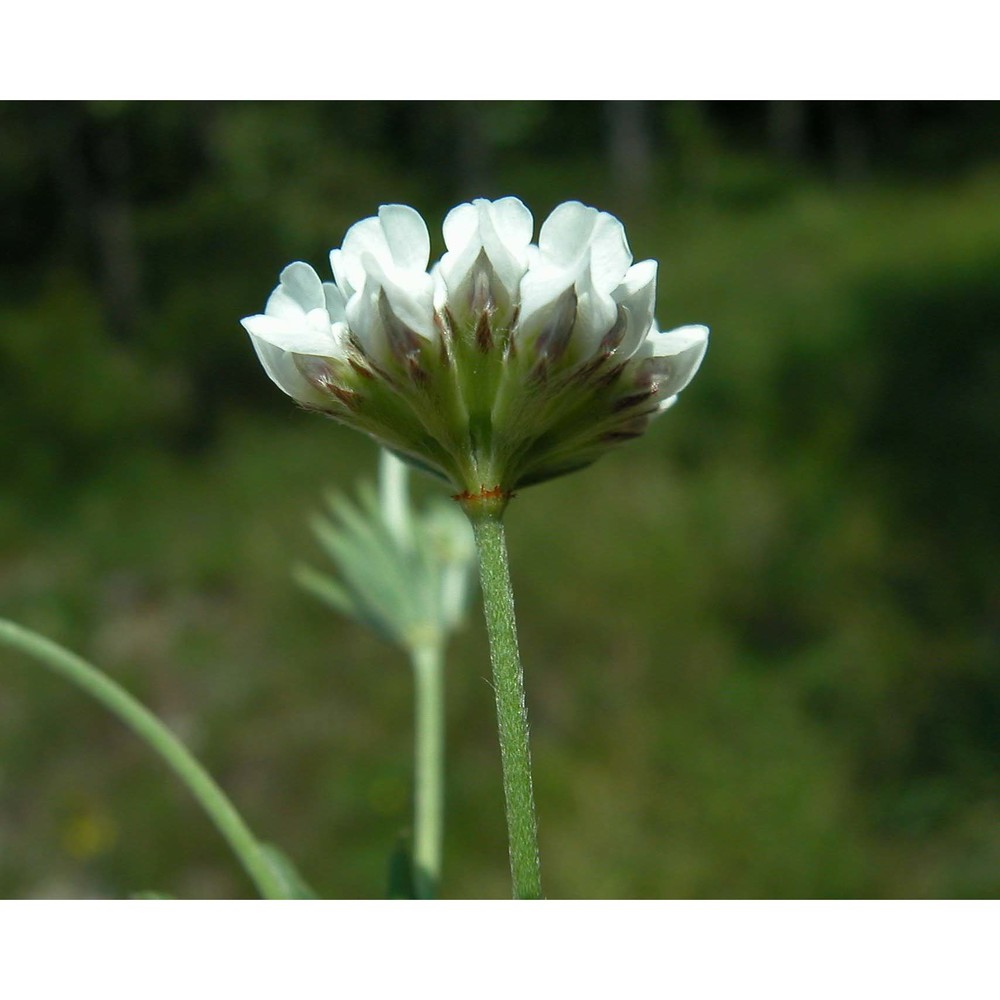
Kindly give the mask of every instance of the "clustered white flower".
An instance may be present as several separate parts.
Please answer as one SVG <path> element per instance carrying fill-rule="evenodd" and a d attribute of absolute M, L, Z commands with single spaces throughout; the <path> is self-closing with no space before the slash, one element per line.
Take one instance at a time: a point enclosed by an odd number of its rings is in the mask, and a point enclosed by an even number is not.
<path fill-rule="evenodd" d="M 330 253 L 333 282 L 323 282 L 310 265 L 297 261 L 284 269 L 263 313 L 242 320 L 267 375 L 293 399 L 365 432 L 401 456 L 450 480 L 464 497 L 508 496 L 513 489 L 588 465 L 612 444 L 639 436 L 655 416 L 673 404 L 699 368 L 707 346 L 708 330 L 701 325 L 660 332 L 653 317 L 657 270 L 655 260 L 634 263 L 621 222 L 609 214 L 573 201 L 561 204 L 545 220 L 534 244 L 532 215 L 519 199 L 509 196 L 495 201 L 480 199 L 452 208 L 442 224 L 447 251 L 429 272 L 430 238 L 422 217 L 407 205 L 386 205 L 348 230 L 341 246 Z"/>

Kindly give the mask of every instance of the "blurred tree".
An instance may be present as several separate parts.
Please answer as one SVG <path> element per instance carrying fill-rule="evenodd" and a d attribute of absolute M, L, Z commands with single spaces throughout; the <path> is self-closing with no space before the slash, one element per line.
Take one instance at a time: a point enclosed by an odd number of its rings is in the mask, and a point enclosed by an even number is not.
<path fill-rule="evenodd" d="M 767 101 L 767 132 L 769 144 L 776 155 L 783 159 L 800 164 L 805 157 L 807 141 L 807 102 L 795 100 Z"/>
<path fill-rule="evenodd" d="M 856 184 L 869 176 L 870 156 L 866 120 L 868 116 L 865 112 L 871 110 L 860 106 L 858 102 L 844 101 L 829 102 L 831 126 L 834 173 L 840 182 L 846 184 Z"/>
<path fill-rule="evenodd" d="M 653 173 L 653 156 L 648 109 L 645 101 L 623 101 L 605 102 L 605 113 L 608 126 L 608 151 L 614 186 L 625 209 L 636 210 L 645 203 L 648 197 Z"/>

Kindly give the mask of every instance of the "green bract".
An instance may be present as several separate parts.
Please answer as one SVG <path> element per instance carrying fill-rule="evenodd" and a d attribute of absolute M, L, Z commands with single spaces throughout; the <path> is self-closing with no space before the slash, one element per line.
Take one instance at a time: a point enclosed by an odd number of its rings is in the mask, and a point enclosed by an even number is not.
<path fill-rule="evenodd" d="M 518 199 L 509 197 L 493 202 L 480 199 L 454 208 L 444 220 L 445 255 L 428 273 L 429 236 L 420 214 L 405 205 L 388 205 L 347 231 L 342 247 L 330 253 L 334 282 L 323 283 L 309 265 L 299 262 L 286 267 L 262 314 L 242 320 L 266 371 L 279 387 L 301 404 L 363 431 L 402 457 L 449 480 L 464 498 L 506 497 L 516 488 L 561 475 L 591 463 L 608 447 L 642 434 L 652 418 L 670 406 L 695 374 L 707 348 L 708 330 L 698 325 L 660 333 L 653 318 L 657 267 L 653 260 L 634 264 L 620 221 L 577 202 L 560 204 L 544 222 L 534 245 L 532 215 Z"/>

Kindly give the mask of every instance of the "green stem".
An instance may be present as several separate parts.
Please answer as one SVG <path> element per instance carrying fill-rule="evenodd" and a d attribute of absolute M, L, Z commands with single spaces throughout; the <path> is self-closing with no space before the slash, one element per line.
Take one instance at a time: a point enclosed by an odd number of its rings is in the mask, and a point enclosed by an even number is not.
<path fill-rule="evenodd" d="M 0 619 L 0 642 L 37 660 L 58 675 L 70 681 L 99 701 L 153 748 L 195 796 L 225 839 L 263 896 L 272 899 L 289 897 L 282 882 L 265 859 L 260 845 L 228 798 L 202 766 L 164 724 L 119 685 L 99 670 L 78 656 L 40 635 L 5 619 Z"/>
<path fill-rule="evenodd" d="M 443 658 L 440 643 L 416 646 L 412 651 L 415 685 L 415 753 L 414 842 L 413 851 L 414 885 L 417 898 L 428 899 L 437 896 L 442 864 L 444 785 L 444 703 Z"/>
<path fill-rule="evenodd" d="M 500 504 L 468 502 L 463 505 L 472 523 L 479 555 L 481 581 L 490 647 L 499 731 L 514 899 L 540 899 L 541 889 L 536 817 L 533 796 L 528 728 L 522 671 L 517 639 L 514 605 Z"/>

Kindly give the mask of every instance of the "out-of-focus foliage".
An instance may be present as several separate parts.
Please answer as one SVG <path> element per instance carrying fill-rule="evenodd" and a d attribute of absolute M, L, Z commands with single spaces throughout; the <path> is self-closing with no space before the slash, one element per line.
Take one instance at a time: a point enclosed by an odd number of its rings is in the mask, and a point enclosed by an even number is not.
<path fill-rule="evenodd" d="M 539 217 L 573 196 L 622 217 L 637 257 L 660 259 L 660 326 L 704 321 L 714 336 L 702 373 L 679 405 L 645 437 L 575 476 L 524 491 L 511 507 L 508 528 L 527 674 L 547 894 L 554 896 L 983 896 L 999 891 L 997 631 L 998 310 L 1000 306 L 1000 122 L 995 104 L 374 104 L 8 104 L 0 108 L 0 610 L 99 662 L 165 716 L 217 775 L 261 836 L 284 846 L 323 895 L 375 896 L 409 805 L 411 695 L 408 675 L 375 638 L 305 597 L 289 578 L 289 563 L 314 555 L 307 519 L 326 490 L 348 491 L 371 471 L 375 449 L 360 437 L 295 408 L 263 376 L 237 319 L 260 308 L 282 265 L 299 257 L 320 268 L 349 225 L 388 200 L 413 203 L 433 225 L 459 199 L 517 193 Z M 122 896 L 155 888 L 179 896 L 245 895 L 249 889 L 196 807 L 114 721 L 12 657 L 0 655 L 0 895 Z M 507 884 L 501 789 L 484 639 L 478 627 L 458 638 L 449 664 L 449 772 L 445 896 L 505 895 Z"/>
<path fill-rule="evenodd" d="M 372 628 L 385 639 L 412 655 L 424 647 L 442 651 L 451 634 L 463 621 L 469 602 L 476 552 L 471 526 L 459 507 L 444 497 L 436 497 L 426 510 L 414 510 L 409 499 L 409 466 L 390 453 L 380 450 L 378 490 L 365 483 L 360 490 L 357 504 L 343 494 L 333 493 L 326 499 L 330 516 L 315 516 L 312 526 L 321 548 L 337 570 L 336 576 L 300 563 L 293 574 L 300 585 L 334 610 Z"/>

